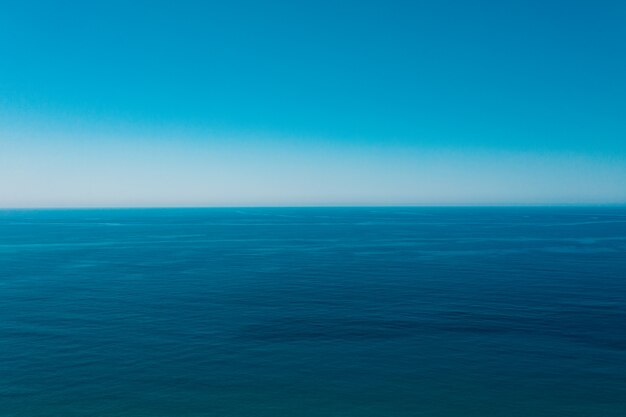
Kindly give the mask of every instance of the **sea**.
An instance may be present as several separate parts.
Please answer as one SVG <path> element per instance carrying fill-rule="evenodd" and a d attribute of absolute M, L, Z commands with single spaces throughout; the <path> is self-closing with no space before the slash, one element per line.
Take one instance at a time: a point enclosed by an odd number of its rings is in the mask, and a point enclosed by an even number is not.
<path fill-rule="evenodd" d="M 0 210 L 0 416 L 5 417 L 176 417 L 180 416 L 253 417 L 626 417 L 626 207 L 364 207 L 356 208 L 271 208 Z"/>

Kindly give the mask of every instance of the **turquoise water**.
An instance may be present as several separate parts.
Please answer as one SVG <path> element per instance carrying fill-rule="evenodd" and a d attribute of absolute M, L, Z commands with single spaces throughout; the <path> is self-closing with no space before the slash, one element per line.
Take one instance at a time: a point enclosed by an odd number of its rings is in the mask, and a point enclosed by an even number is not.
<path fill-rule="evenodd" d="M 306 416 L 621 417 L 626 416 L 626 208 L 378 208 L 260 209 L 187 209 L 0 211 L 0 416 L 250 416 L 257 417 Z"/>

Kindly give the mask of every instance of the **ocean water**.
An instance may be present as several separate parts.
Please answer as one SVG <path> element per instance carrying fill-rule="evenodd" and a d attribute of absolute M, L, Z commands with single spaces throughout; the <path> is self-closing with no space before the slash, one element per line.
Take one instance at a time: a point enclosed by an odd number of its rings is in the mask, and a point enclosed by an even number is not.
<path fill-rule="evenodd" d="M 356 416 L 501 417 L 626 417 L 626 208 L 577 208 L 315 208 L 68 210 L 0 211 L 0 416 L 148 416 L 351 417 Z"/>

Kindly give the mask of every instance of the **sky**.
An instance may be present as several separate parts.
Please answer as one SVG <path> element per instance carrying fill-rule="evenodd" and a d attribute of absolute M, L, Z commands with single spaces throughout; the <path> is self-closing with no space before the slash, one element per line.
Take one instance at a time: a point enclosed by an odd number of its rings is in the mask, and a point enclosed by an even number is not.
<path fill-rule="evenodd" d="M 531 0 L 523 1 L 372 1 L 368 0 L 324 1 L 189 1 L 63 1 L 0 0 L 0 207 L 292 206 L 357 205 L 457 205 L 626 204 L 626 1 Z"/>

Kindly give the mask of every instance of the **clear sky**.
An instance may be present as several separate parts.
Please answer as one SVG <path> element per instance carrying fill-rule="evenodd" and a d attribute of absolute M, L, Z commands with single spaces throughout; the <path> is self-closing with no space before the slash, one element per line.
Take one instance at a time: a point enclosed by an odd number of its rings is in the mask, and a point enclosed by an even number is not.
<path fill-rule="evenodd" d="M 0 207 L 132 206 L 544 204 L 626 203 L 626 2 L 620 0 L 464 1 L 321 1 L 155 1 L 54 1 L 0 0 Z"/>

